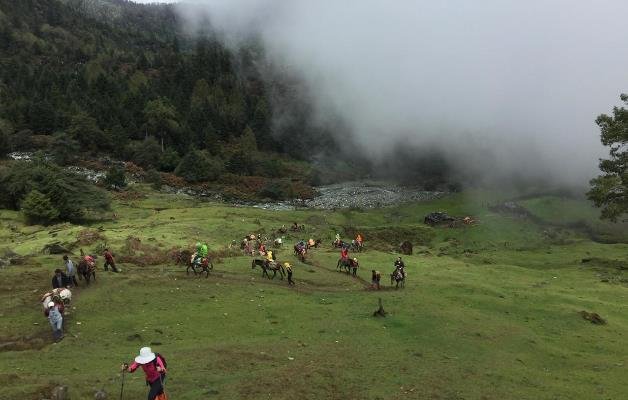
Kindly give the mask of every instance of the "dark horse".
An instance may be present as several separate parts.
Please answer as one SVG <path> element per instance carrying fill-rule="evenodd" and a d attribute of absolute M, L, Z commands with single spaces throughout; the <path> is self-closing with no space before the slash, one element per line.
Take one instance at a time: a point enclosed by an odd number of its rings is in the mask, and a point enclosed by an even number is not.
<path fill-rule="evenodd" d="M 269 279 L 274 279 L 278 271 L 280 274 L 280 278 L 283 280 L 286 272 L 284 267 L 279 263 L 275 262 L 271 263 L 267 260 L 253 259 L 251 264 L 253 270 L 256 266 L 260 266 L 262 270 L 262 277 L 266 276 Z M 267 271 L 269 270 L 273 271 L 273 275 L 271 278 Z"/>
<path fill-rule="evenodd" d="M 346 270 L 347 274 L 351 273 L 354 276 L 356 276 L 358 267 L 358 262 L 354 261 L 353 259 L 349 258 L 345 260 L 341 258 L 340 258 L 337 263 L 337 268 L 341 273 L 343 268 Z"/>
<path fill-rule="evenodd" d="M 305 256 L 307 252 L 307 250 L 306 246 L 302 246 L 296 245 L 294 247 L 294 255 L 298 257 L 301 262 L 305 262 Z"/>
<path fill-rule="evenodd" d="M 213 264 L 210 257 L 205 257 L 201 259 L 200 264 L 195 264 L 191 257 L 186 268 L 186 272 L 189 276 L 191 269 L 195 275 L 199 276 L 205 273 L 207 279 L 209 273 L 213 268 Z"/>
<path fill-rule="evenodd" d="M 78 264 L 77 270 L 80 280 L 85 279 L 87 285 L 89 286 L 92 276 L 95 282 L 96 280 L 96 265 L 89 265 L 88 262 L 83 259 Z"/>
<path fill-rule="evenodd" d="M 400 286 L 401 288 L 405 287 L 405 278 L 402 272 L 398 269 L 396 270 L 390 274 L 391 280 L 391 285 L 396 282 L 396 285 L 395 287 L 397 290 Z"/>

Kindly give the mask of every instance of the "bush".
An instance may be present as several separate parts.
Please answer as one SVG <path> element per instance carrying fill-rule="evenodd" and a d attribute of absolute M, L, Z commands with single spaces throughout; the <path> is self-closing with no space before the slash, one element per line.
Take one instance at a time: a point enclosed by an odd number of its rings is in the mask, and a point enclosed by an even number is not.
<path fill-rule="evenodd" d="M 134 141 L 128 144 L 125 148 L 125 152 L 126 158 L 145 169 L 156 168 L 159 164 L 160 159 L 158 155 L 161 154 L 161 147 L 155 138 L 151 136 L 142 141 Z"/>
<path fill-rule="evenodd" d="M 175 174 L 183 178 L 189 182 L 215 181 L 222 173 L 224 168 L 220 161 L 211 157 L 205 152 L 194 150 L 185 155 L 175 170 Z"/>
<path fill-rule="evenodd" d="M 57 210 L 53 205 L 50 199 L 44 194 L 33 188 L 25 197 L 21 203 L 21 211 L 24 215 L 29 223 L 48 225 L 60 216 L 59 210 Z"/>
<path fill-rule="evenodd" d="M 20 161 L 11 163 L 0 174 L 0 207 L 18 210 L 23 206 L 23 200 L 35 189 L 47 198 L 58 212 L 58 219 L 64 221 L 73 221 L 82 219 L 88 211 L 104 211 L 109 209 L 110 201 L 107 194 L 90 183 L 83 177 L 62 169 L 56 165 L 37 158 L 30 162 Z"/>
<path fill-rule="evenodd" d="M 278 181 L 271 181 L 257 194 L 263 198 L 269 198 L 273 200 L 281 200 L 293 197 L 293 192 L 290 184 Z"/>
<path fill-rule="evenodd" d="M 163 184 L 163 180 L 161 174 L 157 171 L 153 169 L 151 169 L 146 173 L 145 180 L 146 182 L 151 184 L 152 188 L 156 190 L 160 190 Z"/>
<path fill-rule="evenodd" d="M 120 167 L 112 166 L 108 171 L 104 179 L 104 183 L 109 187 L 116 188 L 123 188 L 127 185 L 125 173 L 124 169 Z"/>
<path fill-rule="evenodd" d="M 50 149 L 55 162 L 60 165 L 67 165 L 76 158 L 80 150 L 80 146 L 78 142 L 70 137 L 69 135 L 63 132 L 58 132 L 53 135 L 53 141 Z"/>
<path fill-rule="evenodd" d="M 167 148 L 160 157 L 159 162 L 159 170 L 166 172 L 173 172 L 181 161 L 181 157 L 179 155 L 175 150 L 171 148 Z"/>

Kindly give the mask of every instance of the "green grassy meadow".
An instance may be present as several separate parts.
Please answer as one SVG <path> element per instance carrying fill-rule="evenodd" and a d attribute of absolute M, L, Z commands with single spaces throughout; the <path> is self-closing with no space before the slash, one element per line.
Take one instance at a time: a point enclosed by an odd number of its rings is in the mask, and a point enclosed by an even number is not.
<path fill-rule="evenodd" d="M 0 211 L 0 253 L 10 250 L 27 257 L 25 263 L 1 269 L 0 350 L 0 399 L 43 399 L 56 384 L 68 385 L 71 399 L 92 399 L 95 390 L 103 388 L 111 399 L 118 399 L 121 384 L 120 363 L 132 360 L 142 346 L 149 345 L 167 358 L 169 371 L 166 389 L 172 400 L 230 399 L 627 399 L 625 380 L 628 372 L 628 271 L 628 226 L 598 222 L 597 211 L 582 201 L 549 196 L 527 199 L 520 202 L 535 218 L 518 218 L 489 211 L 485 202 L 504 199 L 493 193 L 458 193 L 439 200 L 374 210 L 302 211 L 270 211 L 249 207 L 234 207 L 150 192 L 145 186 L 135 186 L 147 197 L 115 201 L 111 218 L 84 225 L 25 226 L 17 212 Z M 53 269 L 61 267 L 61 255 L 41 254 L 41 248 L 55 240 L 72 247 L 76 259 L 80 249 L 99 253 L 106 244 L 116 255 L 123 273 L 103 272 L 101 256 L 96 284 L 74 290 L 64 340 L 53 345 L 50 327 L 42 312 L 38 297 L 49 288 Z M 307 225 L 305 235 L 287 235 L 277 259 L 293 262 L 296 287 L 289 287 L 285 281 L 262 279 L 260 269 L 251 269 L 251 258 L 227 248 L 230 242 L 252 232 L 274 236 L 271 231 L 295 221 Z M 121 262 L 192 245 L 198 240 L 206 240 L 219 259 L 208 279 L 186 276 L 184 267 L 166 261 L 144 265 Z M 361 266 L 358 280 L 334 270 L 339 254 L 330 244 L 335 233 L 354 228 L 365 233 L 366 251 L 357 255 Z M 413 256 L 404 256 L 409 276 L 404 289 L 394 290 L 387 279 L 395 259 L 394 243 L 410 234 L 415 245 Z M 422 225 L 424 214 L 440 209 L 459 216 L 472 215 L 480 223 L 459 228 L 433 228 Z M 294 241 L 310 237 L 323 239 L 323 247 L 310 252 L 304 265 L 291 254 Z M 141 371 L 125 377 L 124 399 L 144 399 L 147 391 Z M 382 270 L 383 291 L 368 289 L 371 269 Z M 599 313 L 609 324 L 596 326 L 578 315 L 581 310 Z M 79 233 L 88 228 L 102 236 L 91 244 L 76 244 Z M 380 297 L 388 314 L 386 318 L 372 317 Z"/>

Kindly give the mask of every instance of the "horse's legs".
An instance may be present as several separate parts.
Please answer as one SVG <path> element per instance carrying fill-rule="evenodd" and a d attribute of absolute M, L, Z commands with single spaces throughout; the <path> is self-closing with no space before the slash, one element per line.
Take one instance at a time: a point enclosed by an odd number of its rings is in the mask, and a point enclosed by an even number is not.
<path fill-rule="evenodd" d="M 205 272 L 206 276 L 207 279 L 209 275 L 209 267 L 203 267 L 203 271 Z"/>

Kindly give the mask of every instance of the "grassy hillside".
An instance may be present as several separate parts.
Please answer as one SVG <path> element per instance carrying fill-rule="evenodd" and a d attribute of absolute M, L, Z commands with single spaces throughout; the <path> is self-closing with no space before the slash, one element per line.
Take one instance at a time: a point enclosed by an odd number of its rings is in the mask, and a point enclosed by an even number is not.
<path fill-rule="evenodd" d="M 555 198 L 536 198 L 521 202 L 536 218 L 522 218 L 494 213 L 484 205 L 501 197 L 494 194 L 457 194 L 437 201 L 373 210 L 279 212 L 231 207 L 149 192 L 145 187 L 135 187 L 148 196 L 115 201 L 111 220 L 83 226 L 26 227 L 15 212 L 0 211 L 2 249 L 28 256 L 23 264 L 0 269 L 4 308 L 0 320 L 0 399 L 39 399 L 56 384 L 68 384 L 72 399 L 91 399 L 95 389 L 104 388 L 112 399 L 120 395 L 119 363 L 130 360 L 144 344 L 167 356 L 170 372 L 166 388 L 175 399 L 593 399 L 622 399 L 628 395 L 625 385 L 628 318 L 624 310 L 628 291 L 624 272 L 628 251 L 626 226 L 613 226 L 614 245 L 592 240 L 602 231 L 593 212 L 577 212 L 558 218 L 559 210 L 587 208 L 584 204 Z M 51 344 L 49 325 L 41 313 L 38 296 L 48 288 L 52 270 L 60 265 L 61 256 L 44 255 L 39 250 L 53 241 L 95 253 L 108 245 L 122 261 L 122 274 L 99 272 L 97 284 L 76 290 L 63 342 Z M 272 230 L 295 221 L 306 225 L 305 237 L 323 238 L 324 248 L 312 251 L 306 265 L 296 261 L 290 250 L 297 236 L 289 236 L 278 257 L 295 263 L 295 288 L 283 281 L 262 279 L 260 270 L 251 270 L 250 259 L 226 248 L 231 241 L 251 232 L 271 234 Z M 182 267 L 166 261 L 168 249 L 192 246 L 199 239 L 207 240 L 213 253 L 220 256 L 209 279 L 186 276 Z M 405 290 L 392 290 L 384 278 L 385 291 L 367 291 L 371 268 L 389 274 L 397 254 L 390 251 L 401 236 L 414 235 L 415 255 L 405 257 L 409 277 Z M 357 255 L 361 264 L 358 280 L 334 271 L 338 253 L 329 246 L 334 234 L 354 229 L 365 233 L 367 252 Z M 441 209 L 458 216 L 473 215 L 480 223 L 460 228 L 426 228 L 422 224 L 424 214 Z M 124 398 L 144 398 L 146 390 L 141 373 L 126 377 Z M 598 313 L 609 322 L 603 326 L 593 325 L 577 314 L 582 310 Z M 371 317 L 380 296 L 389 315 L 385 318 Z M 585 231 L 569 224 L 581 219 L 592 228 Z"/>

